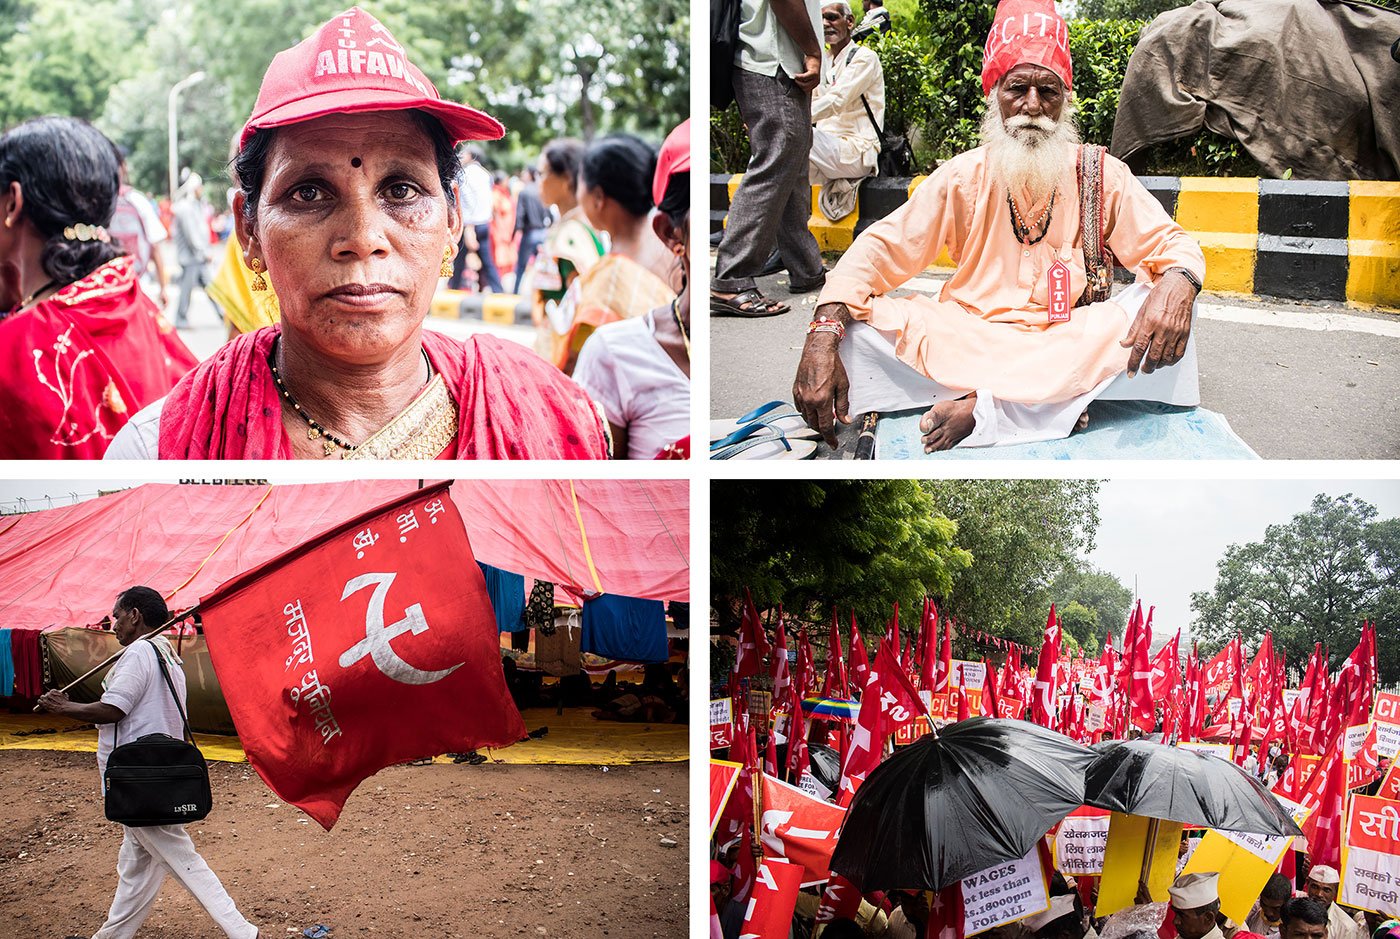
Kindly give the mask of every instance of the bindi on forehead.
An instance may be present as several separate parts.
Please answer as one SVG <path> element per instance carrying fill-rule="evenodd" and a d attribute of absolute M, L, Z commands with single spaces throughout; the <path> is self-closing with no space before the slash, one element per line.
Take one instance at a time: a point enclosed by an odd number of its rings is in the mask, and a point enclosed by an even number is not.
<path fill-rule="evenodd" d="M 357 156 L 352 158 L 350 162 L 352 167 L 359 169 L 362 165 L 362 161 L 360 157 Z"/>

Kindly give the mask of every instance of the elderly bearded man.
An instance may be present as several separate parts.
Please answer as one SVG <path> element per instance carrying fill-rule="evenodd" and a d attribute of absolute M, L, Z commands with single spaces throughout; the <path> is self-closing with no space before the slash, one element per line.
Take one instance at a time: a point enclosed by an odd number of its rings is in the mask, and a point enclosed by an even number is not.
<path fill-rule="evenodd" d="M 876 53 L 851 41 L 854 18 L 848 2 L 840 0 L 824 5 L 821 12 L 825 40 L 828 46 L 828 77 L 819 84 L 813 94 L 811 116 L 815 124 L 809 160 L 809 182 L 822 187 L 819 204 L 824 214 L 834 222 L 850 214 L 856 207 L 857 187 L 861 179 L 876 174 L 880 147 L 878 127 L 883 125 L 885 96 L 882 66 Z"/>
<path fill-rule="evenodd" d="M 852 402 L 856 411 L 890 411 L 933 404 L 920 423 L 926 450 L 1062 438 L 1084 422 L 1085 407 L 1122 373 L 1149 372 L 1179 363 L 1188 352 L 1193 303 L 1204 275 L 1203 253 L 1120 161 L 1102 154 L 1100 199 L 1094 176 L 1101 150 L 1081 148 L 1073 117 L 1068 31 L 1049 0 L 1002 0 L 986 49 L 982 79 L 988 107 L 982 130 L 983 145 L 943 164 L 900 209 L 866 229 L 830 273 L 807 337 L 794 386 L 794 400 L 808 422 L 836 446 L 833 417 L 849 424 Z M 1084 188 L 1101 210 L 1104 250 L 1137 274 L 1138 283 L 1108 301 L 1109 277 L 1096 277 L 1092 296 L 1081 228 L 1080 153 L 1091 173 Z M 1194 368 L 1174 369 L 1114 396 L 1197 404 L 1196 374 Z M 945 247 L 957 266 L 936 299 L 886 297 L 932 264 Z M 853 320 L 869 324 L 845 337 Z"/>

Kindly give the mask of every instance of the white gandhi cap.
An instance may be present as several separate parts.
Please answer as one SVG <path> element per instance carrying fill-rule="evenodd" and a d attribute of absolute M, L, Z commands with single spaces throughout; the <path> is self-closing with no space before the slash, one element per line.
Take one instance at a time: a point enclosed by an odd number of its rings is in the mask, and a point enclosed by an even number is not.
<path fill-rule="evenodd" d="M 1168 890 L 1172 907 L 1179 910 L 1193 910 L 1201 908 L 1219 900 L 1218 887 L 1218 873 L 1191 873 L 1180 875 Z"/>
<path fill-rule="evenodd" d="M 1321 885 L 1335 885 L 1339 883 L 1339 873 L 1335 868 L 1325 865 L 1317 865 L 1311 868 L 1308 876 L 1308 880 L 1313 881 Z"/>

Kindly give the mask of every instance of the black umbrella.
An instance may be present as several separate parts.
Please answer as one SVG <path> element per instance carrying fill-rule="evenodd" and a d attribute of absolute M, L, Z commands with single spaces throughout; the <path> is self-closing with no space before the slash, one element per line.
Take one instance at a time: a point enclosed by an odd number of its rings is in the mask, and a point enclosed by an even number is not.
<path fill-rule="evenodd" d="M 1298 835 L 1302 833 L 1287 811 L 1260 782 L 1229 761 L 1205 753 L 1141 741 L 1114 741 L 1096 746 L 1099 754 L 1085 773 L 1085 803 L 1123 813 L 1204 826 L 1208 828 L 1271 835 Z"/>
<path fill-rule="evenodd" d="M 826 745 L 809 745 L 809 753 L 810 771 L 813 777 L 824 787 L 832 793 L 837 791 L 841 774 L 840 756 L 836 750 Z"/>
<path fill-rule="evenodd" d="M 978 717 L 958 722 L 899 751 L 872 771 L 853 799 L 830 867 L 865 890 L 912 889 L 937 890 L 1000 862 L 1025 857 L 1051 827 L 1083 803 L 1085 770 L 1094 757 L 1093 751 L 1060 734 L 1024 721 Z"/>

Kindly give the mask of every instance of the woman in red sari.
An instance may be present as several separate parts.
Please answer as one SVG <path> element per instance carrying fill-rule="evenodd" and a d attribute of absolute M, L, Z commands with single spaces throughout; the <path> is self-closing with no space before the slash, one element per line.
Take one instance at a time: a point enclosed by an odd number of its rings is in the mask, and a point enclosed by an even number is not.
<path fill-rule="evenodd" d="M 44 117 L 21 124 L 0 139 L 0 311 L 0 371 L 0 459 L 98 459 L 135 411 L 164 395 L 197 361 L 140 287 L 135 265 L 104 229 L 113 216 L 119 191 L 118 160 L 111 142 L 87 123 L 68 117 Z"/>
<path fill-rule="evenodd" d="M 279 301 L 280 323 L 234 339 L 183 379 L 163 402 L 137 415 L 109 449 L 108 458 L 245 459 L 284 458 L 327 459 L 601 459 L 608 454 L 605 424 L 585 393 L 527 348 L 481 334 L 459 342 L 423 328 L 442 268 L 449 270 L 462 227 L 456 199 L 457 141 L 500 138 L 504 127 L 480 111 L 443 99 L 385 28 L 367 13 L 352 7 L 273 60 L 241 137 L 234 167 L 240 187 L 232 206 L 248 269 L 270 280 Z"/>

